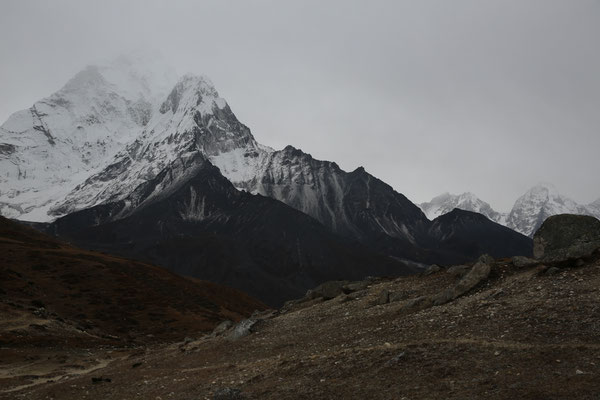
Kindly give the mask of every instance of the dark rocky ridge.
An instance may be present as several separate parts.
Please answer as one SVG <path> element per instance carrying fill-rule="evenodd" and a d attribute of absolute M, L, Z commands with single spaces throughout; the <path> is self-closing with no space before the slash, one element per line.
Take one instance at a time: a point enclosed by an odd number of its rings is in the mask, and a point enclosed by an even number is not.
<path fill-rule="evenodd" d="M 488 254 L 496 258 L 509 257 L 517 255 L 530 257 L 532 253 L 532 242 L 530 238 L 492 221 L 481 214 L 458 209 L 454 210 L 433 220 L 429 230 L 430 237 L 438 242 L 433 245 L 451 259 L 451 263 L 465 262 L 465 255 L 475 255 Z"/>
<path fill-rule="evenodd" d="M 335 235 L 314 219 L 275 200 L 239 191 L 207 161 L 196 153 L 186 159 L 179 159 L 160 173 L 156 178 L 141 185 L 122 201 L 105 204 L 71 214 L 56 221 L 50 228 L 52 232 L 85 247 L 109 251 L 157 263 L 179 273 L 229 285 L 243 290 L 272 305 L 280 305 L 285 300 L 301 296 L 309 289 L 324 281 L 342 278 L 349 279 L 360 279 L 368 275 L 397 275 L 409 273 L 411 269 L 401 263 L 370 250 L 364 246 Z"/>

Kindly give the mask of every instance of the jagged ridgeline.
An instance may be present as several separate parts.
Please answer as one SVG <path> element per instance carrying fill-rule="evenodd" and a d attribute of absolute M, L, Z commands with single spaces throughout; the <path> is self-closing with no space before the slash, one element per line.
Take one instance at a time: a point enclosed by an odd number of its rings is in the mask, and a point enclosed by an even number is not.
<path fill-rule="evenodd" d="M 496 257 L 531 254 L 531 239 L 478 215 L 456 213 L 430 221 L 420 208 L 390 186 L 360 168 L 346 173 L 334 162 L 316 160 L 292 145 L 278 151 L 257 143 L 249 128 L 241 123 L 207 77 L 187 75 L 177 79 L 157 60 L 122 58 L 107 65 L 88 67 L 53 95 L 10 117 L 0 130 L 0 164 L 2 168 L 0 202 L 3 216 L 52 224 L 50 231 L 88 248 L 105 250 L 154 262 L 180 273 L 237 286 L 272 304 L 279 304 L 328 279 L 359 279 L 368 275 L 399 275 L 413 272 L 430 263 L 451 263 L 467 261 L 487 252 Z"/>
<path fill-rule="evenodd" d="M 600 218 L 600 199 L 592 203 L 585 205 L 579 204 L 571 199 L 559 193 L 554 185 L 543 183 L 535 186 L 516 200 L 510 212 L 506 213 L 497 212 L 487 203 L 471 193 L 465 193 L 458 195 L 446 193 L 434 198 L 429 202 L 419 204 L 428 218 L 432 219 L 449 212 L 456 208 L 483 214 L 491 220 L 508 227 L 527 236 L 532 237 L 546 219 L 552 215 L 567 214 L 586 215 Z"/>

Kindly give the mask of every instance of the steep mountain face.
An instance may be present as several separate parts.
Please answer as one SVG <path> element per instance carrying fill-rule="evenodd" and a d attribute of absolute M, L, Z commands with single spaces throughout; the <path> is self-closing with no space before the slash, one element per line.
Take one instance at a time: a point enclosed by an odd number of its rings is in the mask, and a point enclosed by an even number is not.
<path fill-rule="evenodd" d="M 429 231 L 431 236 L 437 239 L 438 249 L 456 257 L 451 261 L 456 263 L 463 262 L 466 255 L 489 254 L 496 258 L 508 257 L 517 254 L 528 256 L 532 256 L 532 240 L 528 237 L 490 220 L 482 214 L 463 210 L 457 208 L 434 219 Z"/>
<path fill-rule="evenodd" d="M 388 257 L 382 256 L 356 243 L 352 243 L 335 235 L 314 219 L 275 200 L 238 190 L 213 166 L 198 153 L 188 152 L 189 156 L 176 159 L 153 178 L 139 185 L 131 194 L 120 200 L 106 203 L 68 215 L 57 220 L 51 227 L 52 231 L 82 246 L 126 255 L 158 263 L 176 272 L 225 284 L 241 289 L 272 305 L 280 305 L 283 301 L 303 295 L 307 290 L 324 281 L 339 279 L 359 279 L 369 275 L 397 275 L 411 272 L 406 266 Z"/>
<path fill-rule="evenodd" d="M 105 66 L 89 66 L 74 77 L 59 91 L 36 103 L 30 108 L 13 114 L 0 128 L 0 213 L 5 216 L 27 220 L 46 221 L 51 219 L 47 212 L 64 198 L 72 189 L 92 174 L 102 169 L 113 156 L 136 137 L 155 112 L 156 99 L 166 96 L 166 89 L 174 84 L 173 74 L 152 59 L 141 57 L 126 58 L 122 57 Z"/>
<path fill-rule="evenodd" d="M 593 215 L 593 210 L 585 206 L 579 204 L 558 192 L 555 187 L 549 184 L 539 184 L 531 189 L 517 200 L 511 211 L 507 217 L 507 225 L 508 227 L 531 237 L 544 221 L 548 217 L 559 214 L 568 214 Z"/>
<path fill-rule="evenodd" d="M 50 211 L 53 215 L 58 216 L 106 202 L 118 201 L 128 196 L 131 190 L 144 182 L 152 179 L 168 165 L 178 158 L 197 153 L 209 158 L 214 157 L 222 161 L 226 159 L 230 161 L 224 169 L 230 173 L 251 174 L 255 166 L 261 163 L 269 149 L 260 145 L 255 141 L 248 128 L 239 122 L 225 101 L 218 94 L 211 82 L 206 77 L 187 75 L 179 80 L 159 109 L 136 138 L 114 157 L 106 168 L 90 177 L 68 194 L 64 202 Z"/>
<path fill-rule="evenodd" d="M 307 153 L 288 145 L 284 150 L 270 153 L 253 179 L 243 182 L 238 182 L 238 185 L 254 193 L 259 193 L 279 200 L 317 219 L 336 233 L 361 240 L 371 237 L 375 234 L 384 234 L 393 238 L 400 238 L 414 244 L 420 243 L 428 222 L 421 210 L 401 194 L 397 193 L 393 188 L 369 174 L 361 167 L 350 173 L 343 171 L 333 162 L 316 160 Z"/>
<path fill-rule="evenodd" d="M 468 192 L 458 195 L 445 193 L 432 199 L 430 202 L 419 204 L 420 207 L 428 218 L 432 220 L 442 215 L 450 212 L 456 208 L 467 211 L 476 212 L 484 215 L 494 222 L 504 224 L 506 219 L 506 214 L 495 211 L 488 203 L 483 201 L 472 193 Z"/>

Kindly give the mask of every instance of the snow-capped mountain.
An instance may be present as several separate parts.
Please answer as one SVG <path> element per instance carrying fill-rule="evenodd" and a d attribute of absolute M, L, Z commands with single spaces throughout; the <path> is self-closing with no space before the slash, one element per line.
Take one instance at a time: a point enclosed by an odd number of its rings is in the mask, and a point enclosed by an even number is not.
<path fill-rule="evenodd" d="M 308 154 L 289 146 L 279 152 L 258 144 L 247 127 L 238 121 L 224 99 L 223 100 L 207 77 L 186 75 L 179 81 L 137 138 L 116 155 L 105 169 L 93 175 L 67 195 L 65 202 L 49 211 L 58 216 L 106 202 L 118 201 L 127 197 L 133 188 L 154 177 L 167 165 L 176 159 L 197 152 L 218 168 L 236 187 L 277 199 L 315 218 L 338 234 L 359 239 L 381 232 L 416 244 L 427 220 L 417 206 L 389 186 L 368 174 L 361 168 L 351 173 L 344 172 L 333 162 L 315 160 Z M 138 205 L 134 202 L 128 206 L 134 208 Z M 164 188 L 156 188 L 159 193 Z"/>
<path fill-rule="evenodd" d="M 430 202 L 422 203 L 419 205 L 427 217 L 431 220 L 450 212 L 456 208 L 467 211 L 476 212 L 484 215 L 493 221 L 501 224 L 505 224 L 506 214 L 495 211 L 488 203 L 480 199 L 472 193 L 467 192 L 459 195 L 445 193 L 433 198 Z"/>
<path fill-rule="evenodd" d="M 560 194 L 554 186 L 550 184 L 545 183 L 536 185 L 517 200 L 507 217 L 506 224 L 508 227 L 531 237 L 541 225 L 545 219 L 553 215 L 562 214 L 574 214 L 589 215 L 600 217 L 598 212 L 593 203 L 589 206 L 581 205 L 569 198 Z"/>
<path fill-rule="evenodd" d="M 137 79 L 135 63 L 120 60 L 109 67 L 88 67 L 52 97 L 53 103 L 44 110 L 43 121 L 58 120 L 69 129 L 30 122 L 23 130 L 5 130 L 16 124 L 10 119 L 1 132 L 2 162 L 13 165 L 20 174 L 10 173 L 4 178 L 8 191 L 1 194 L 4 215 L 37 221 L 61 218 L 63 230 L 72 231 L 68 221 L 75 221 L 79 229 L 95 226 L 87 234 L 118 236 L 113 230 L 125 220 L 142 224 L 141 215 L 147 218 L 148 236 L 141 231 L 127 239 L 131 246 L 142 246 L 144 240 L 156 243 L 174 238 L 169 226 L 189 227 L 180 237 L 193 243 L 200 236 L 220 234 L 218 241 L 226 248 L 232 240 L 249 241 L 260 225 L 272 237 L 273 249 L 280 248 L 291 240 L 300 260 L 315 250 L 303 233 L 298 241 L 283 226 L 256 219 L 273 217 L 264 207 L 282 207 L 281 215 L 303 223 L 302 233 L 313 223 L 341 240 L 357 242 L 376 255 L 424 263 L 464 262 L 492 249 L 480 240 L 480 232 L 472 237 L 465 230 L 453 240 L 442 243 L 430 230 L 432 223 L 418 207 L 388 185 L 360 168 L 350 172 L 342 171 L 335 162 L 316 160 L 302 150 L 289 146 L 278 152 L 257 142 L 248 128 L 240 122 L 207 77 L 184 75 L 161 97 L 159 93 L 165 86 L 147 86 L 151 78 Z M 198 164 L 216 165 L 218 173 L 244 194 L 244 204 L 261 204 L 247 208 L 258 215 L 241 215 L 235 207 L 222 208 L 217 201 L 210 202 L 210 190 L 221 191 L 223 204 L 235 204 L 233 192 L 222 185 L 211 187 L 210 182 L 221 182 L 215 177 L 199 190 L 198 173 Z M 160 218 L 152 217 L 143 211 L 158 205 L 177 207 L 178 213 L 160 209 Z M 259 257 L 269 270 L 285 260 Z M 326 253 L 318 251 L 310 263 L 321 265 Z M 226 259 L 217 262 L 236 268 L 244 261 Z M 514 231 L 505 240 L 516 243 L 523 239 Z M 16 142 L 30 138 L 37 140 L 31 148 Z M 281 202 L 251 201 L 265 195 Z M 294 208 L 307 218 L 291 217 Z M 165 258 L 171 264 L 179 256 L 172 254 Z M 94 115 L 88 123 L 81 123 L 81 117 Z M 481 224 L 479 230 L 490 230 L 492 225 Z M 256 224 L 257 228 L 241 227 L 243 223 Z M 100 243 L 102 238 L 96 236 L 90 243 Z M 453 219 L 445 229 L 452 231 Z M 297 268 L 307 268 L 303 261 Z M 25 183 L 28 190 L 19 190 Z"/>
<path fill-rule="evenodd" d="M 76 75 L 54 94 L 37 102 L 30 108 L 13 114 L 0 128 L 0 213 L 5 216 L 35 221 L 47 221 L 53 218 L 47 213 L 80 183 L 96 172 L 106 167 L 107 162 L 128 143 L 136 138 L 155 112 L 157 99 L 163 98 L 175 80 L 175 74 L 155 58 L 138 55 L 130 57 L 121 57 L 105 65 L 87 67 Z"/>
<path fill-rule="evenodd" d="M 597 218 L 600 219 L 600 199 L 597 200 L 591 203 L 587 206 L 588 210 Z"/>
<path fill-rule="evenodd" d="M 224 171 L 234 176 L 250 175 L 271 149 L 260 145 L 255 141 L 248 128 L 239 122 L 225 101 L 221 98 L 208 78 L 200 76 L 186 75 L 179 80 L 153 116 L 135 139 L 115 155 L 104 169 L 92 175 L 68 194 L 64 202 L 50 211 L 52 215 L 58 216 L 105 202 L 121 200 L 140 184 L 153 178 L 167 165 L 177 159 L 197 152 L 208 158 L 220 160 Z"/>

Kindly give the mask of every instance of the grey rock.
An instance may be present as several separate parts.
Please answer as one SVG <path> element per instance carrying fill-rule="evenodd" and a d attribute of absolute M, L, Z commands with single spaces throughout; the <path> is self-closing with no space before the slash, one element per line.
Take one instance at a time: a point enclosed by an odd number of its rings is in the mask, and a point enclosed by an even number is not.
<path fill-rule="evenodd" d="M 376 299 L 375 302 L 376 305 L 380 305 L 389 303 L 390 293 L 390 291 L 386 289 L 383 289 L 379 294 Z"/>
<path fill-rule="evenodd" d="M 440 271 L 441 269 L 442 268 L 435 264 L 434 264 L 430 266 L 423 272 L 423 275 L 430 275 Z"/>
<path fill-rule="evenodd" d="M 490 265 L 494 263 L 494 258 L 487 254 L 482 254 L 478 259 L 478 261 L 483 263 L 486 264 L 490 264 Z"/>
<path fill-rule="evenodd" d="M 405 356 L 405 352 L 401 352 L 386 362 L 387 367 L 388 366 L 392 366 L 400 363 Z"/>
<path fill-rule="evenodd" d="M 234 324 L 233 322 L 229 320 L 225 320 L 215 327 L 213 331 L 213 335 L 217 336 L 222 334 L 231 328 Z"/>
<path fill-rule="evenodd" d="M 545 274 L 550 276 L 553 275 L 554 275 L 560 272 L 560 269 L 556 267 L 550 267 L 550 268 L 546 270 Z"/>
<path fill-rule="evenodd" d="M 334 298 L 339 295 L 344 294 L 344 287 L 350 283 L 347 281 L 328 281 L 312 289 L 307 292 L 306 297 L 310 299 L 322 298 L 325 300 L 329 300 Z"/>
<path fill-rule="evenodd" d="M 588 216 L 565 214 L 548 217 L 537 232 L 534 234 L 533 243 L 533 252 L 536 259 L 548 261 L 561 261 L 573 258 L 588 256 L 600 247 L 600 221 L 594 217 Z"/>
<path fill-rule="evenodd" d="M 342 290 L 347 294 L 350 293 L 367 289 L 370 284 L 370 282 L 365 280 L 366 281 L 361 281 L 351 282 L 343 286 Z"/>
<path fill-rule="evenodd" d="M 213 396 L 213 400 L 242 400 L 247 399 L 240 390 L 235 388 L 231 388 L 227 387 L 228 388 L 222 388 L 216 390 Z"/>
<path fill-rule="evenodd" d="M 230 340 L 236 340 L 246 336 L 252 333 L 252 329 L 257 322 L 256 320 L 252 319 L 247 319 L 239 322 L 232 330 L 227 337 Z"/>
<path fill-rule="evenodd" d="M 390 303 L 395 302 L 402 301 L 406 299 L 407 297 L 406 293 L 402 292 L 391 292 L 389 295 L 389 301 Z"/>
<path fill-rule="evenodd" d="M 462 277 L 467 274 L 471 267 L 470 267 L 466 265 L 456 265 L 447 269 L 446 272 L 455 277 Z"/>
<path fill-rule="evenodd" d="M 419 296 L 421 297 L 414 298 L 409 300 L 404 304 L 402 308 L 406 309 L 425 308 L 429 307 L 433 304 L 433 300 L 431 297 L 427 296 Z"/>
<path fill-rule="evenodd" d="M 528 257 L 520 256 L 513 256 L 511 260 L 514 266 L 518 267 L 519 268 L 531 266 L 537 263 L 538 262 L 534 259 Z"/>
<path fill-rule="evenodd" d="M 433 297 L 433 305 L 439 305 L 444 304 L 461 296 L 475 287 L 487 278 L 491 270 L 491 265 L 478 261 L 471 269 L 457 284 L 444 290 L 444 291 Z"/>

